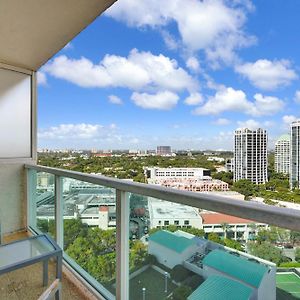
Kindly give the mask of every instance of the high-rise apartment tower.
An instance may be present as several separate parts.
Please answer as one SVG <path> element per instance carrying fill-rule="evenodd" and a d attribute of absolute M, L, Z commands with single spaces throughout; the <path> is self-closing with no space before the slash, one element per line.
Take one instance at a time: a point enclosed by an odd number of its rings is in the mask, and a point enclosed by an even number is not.
<path fill-rule="evenodd" d="M 267 182 L 267 131 L 260 128 L 256 130 L 251 130 L 246 128 L 244 129 L 239 129 L 235 131 L 234 160 L 235 163 L 234 168 L 234 181 L 242 179 L 248 179 L 256 184 L 262 184 Z"/>
<path fill-rule="evenodd" d="M 289 174 L 290 162 L 290 136 L 286 134 L 284 135 L 283 135 L 276 141 L 275 146 L 275 155 L 274 159 L 275 159 L 274 165 L 276 173 L 280 173 Z"/>
<path fill-rule="evenodd" d="M 291 188 L 295 188 L 295 187 L 299 188 L 300 178 L 300 120 L 293 122 L 290 127 L 290 136 L 291 134 L 290 141 L 290 186 Z"/>
<path fill-rule="evenodd" d="M 169 146 L 157 146 L 157 155 L 162 155 L 162 156 L 166 155 L 170 155 L 172 154 L 171 147 Z"/>

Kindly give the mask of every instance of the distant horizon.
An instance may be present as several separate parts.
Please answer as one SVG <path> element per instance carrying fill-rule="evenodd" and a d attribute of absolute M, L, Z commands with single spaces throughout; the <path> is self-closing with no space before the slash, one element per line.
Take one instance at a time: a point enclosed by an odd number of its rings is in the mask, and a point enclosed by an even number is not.
<path fill-rule="evenodd" d="M 37 152 L 40 153 L 40 152 L 44 152 L 45 150 L 54 151 L 87 151 L 91 152 L 95 150 L 96 151 L 100 151 L 104 152 L 103 154 L 109 153 L 108 151 L 117 151 L 121 152 L 130 151 L 156 151 L 156 149 L 152 148 L 147 149 L 135 148 L 130 148 L 116 149 L 118 148 L 112 149 L 107 149 L 81 148 L 38 148 Z M 218 149 L 207 149 L 203 150 L 197 149 L 178 149 L 172 148 L 172 152 L 186 151 L 187 152 L 228 152 L 234 152 L 234 150 Z M 276 149 L 268 149 L 268 152 L 272 152 Z"/>

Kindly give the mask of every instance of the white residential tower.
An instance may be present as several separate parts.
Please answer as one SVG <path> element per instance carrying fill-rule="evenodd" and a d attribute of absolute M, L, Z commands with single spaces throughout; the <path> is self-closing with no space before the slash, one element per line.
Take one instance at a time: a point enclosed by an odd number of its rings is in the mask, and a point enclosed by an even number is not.
<path fill-rule="evenodd" d="M 287 135 L 282 135 L 277 141 L 275 145 L 275 161 L 274 165 L 276 173 L 280 173 L 289 174 L 290 162 L 290 136 L 286 134 Z"/>
<path fill-rule="evenodd" d="M 234 181 L 242 179 L 248 179 L 256 184 L 262 184 L 267 182 L 267 134 L 266 130 L 260 128 L 256 130 L 251 130 L 247 128 L 242 129 L 237 129 L 235 132 L 234 157 Z"/>

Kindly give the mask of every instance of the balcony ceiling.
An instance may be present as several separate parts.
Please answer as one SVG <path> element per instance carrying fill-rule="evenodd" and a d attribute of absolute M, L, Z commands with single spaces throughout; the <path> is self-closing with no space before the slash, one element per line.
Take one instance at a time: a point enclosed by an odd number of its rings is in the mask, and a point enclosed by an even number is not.
<path fill-rule="evenodd" d="M 0 0 L 0 62 L 23 68 L 30 70 L 37 70 L 48 60 L 94 20 L 98 16 L 117 0 Z"/>

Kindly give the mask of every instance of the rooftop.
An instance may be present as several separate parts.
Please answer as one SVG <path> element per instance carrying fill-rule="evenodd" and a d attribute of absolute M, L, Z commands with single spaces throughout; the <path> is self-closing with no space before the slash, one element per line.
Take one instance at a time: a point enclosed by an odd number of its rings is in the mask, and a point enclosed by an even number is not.
<path fill-rule="evenodd" d="M 233 299 L 246 300 L 250 299 L 253 289 L 243 284 L 231 279 L 222 276 L 212 275 L 193 292 L 186 300 L 199 300 L 197 299 L 206 300 L 231 300 Z"/>
<path fill-rule="evenodd" d="M 152 198 L 148 200 L 149 206 L 149 211 L 153 218 L 161 219 L 165 218 L 168 219 L 172 218 L 181 219 L 188 219 L 199 218 L 199 215 L 196 209 L 192 207 L 180 204 L 164 201 L 159 200 Z"/>
<path fill-rule="evenodd" d="M 224 223 L 233 224 L 245 224 L 253 223 L 253 221 L 237 217 L 219 213 L 201 213 L 202 221 L 204 225 L 207 224 L 220 224 Z"/>
<path fill-rule="evenodd" d="M 219 250 L 214 250 L 203 258 L 203 264 L 215 269 L 221 272 L 229 275 L 250 285 L 255 287 L 259 287 L 261 281 L 268 269 L 266 266 L 259 263 L 253 262 L 243 257 L 239 257 L 231 254 L 225 251 Z"/>
<path fill-rule="evenodd" d="M 290 139 L 290 135 L 286 134 L 283 135 L 282 135 L 278 138 L 277 142 L 284 141 L 288 141 L 289 143 Z"/>
<path fill-rule="evenodd" d="M 162 230 L 160 230 L 153 234 L 149 237 L 149 240 L 157 243 L 178 253 L 181 253 L 189 247 L 195 244 L 195 242 L 191 239 L 184 237 L 168 231 Z"/>

